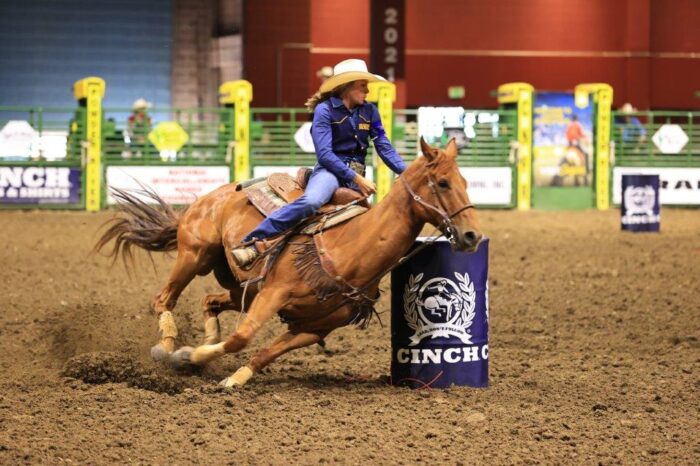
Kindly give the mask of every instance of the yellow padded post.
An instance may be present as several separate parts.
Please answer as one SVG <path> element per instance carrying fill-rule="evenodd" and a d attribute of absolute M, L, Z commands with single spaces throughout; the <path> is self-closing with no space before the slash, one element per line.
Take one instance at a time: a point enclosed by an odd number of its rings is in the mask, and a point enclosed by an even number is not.
<path fill-rule="evenodd" d="M 106 87 L 104 79 L 97 77 L 87 77 L 75 82 L 73 89 L 76 100 L 80 101 L 85 99 L 87 117 L 86 121 L 87 153 L 87 159 L 85 165 L 85 194 L 86 210 L 92 212 L 100 211 L 101 204 L 101 185 L 102 181 L 101 146 L 102 100 L 104 96 Z"/>
<path fill-rule="evenodd" d="M 595 162 L 595 191 L 596 207 L 600 210 L 608 210 L 610 203 L 610 138 L 612 123 L 612 115 L 611 110 L 613 98 L 613 89 L 608 83 L 584 83 L 575 87 L 575 104 L 579 107 L 586 107 L 588 103 L 588 95 L 593 95 L 593 99 L 596 106 Z"/>
<path fill-rule="evenodd" d="M 253 90 L 252 85 L 248 80 L 226 81 L 219 88 L 219 102 L 223 105 L 229 104 L 234 106 L 234 159 L 233 161 L 234 181 L 238 182 L 250 179 L 250 103 L 253 98 Z"/>
<path fill-rule="evenodd" d="M 529 210 L 532 202 L 532 148 L 533 144 L 532 133 L 532 124 L 533 116 L 532 111 L 534 89 L 532 85 L 523 82 L 505 83 L 498 87 L 498 102 L 502 104 L 515 103 L 517 109 L 518 149 L 517 172 L 516 178 L 517 206 L 518 210 Z"/>
<path fill-rule="evenodd" d="M 392 141 L 393 133 L 393 106 L 396 99 L 396 85 L 387 81 L 369 83 L 369 92 L 367 100 L 371 102 L 376 102 L 382 123 L 388 139 Z M 377 155 L 375 150 L 374 163 L 376 170 L 377 202 L 386 196 L 391 188 L 392 180 L 392 172 Z"/>

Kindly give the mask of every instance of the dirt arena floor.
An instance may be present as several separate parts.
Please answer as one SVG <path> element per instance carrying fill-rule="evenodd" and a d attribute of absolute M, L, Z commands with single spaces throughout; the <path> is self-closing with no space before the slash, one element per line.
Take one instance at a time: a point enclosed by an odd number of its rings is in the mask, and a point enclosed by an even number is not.
<path fill-rule="evenodd" d="M 181 376 L 149 361 L 149 348 L 156 342 L 156 323 L 147 306 L 166 278 L 172 258 L 155 255 L 156 274 L 144 255 L 139 272 L 131 277 L 102 257 L 88 255 L 99 227 L 112 213 L 0 211 L 0 435 L 0 464 L 421 464 L 700 464 L 700 211 L 664 209 L 661 234 L 632 234 L 619 231 L 619 212 L 480 212 L 484 231 L 491 237 L 490 280 L 490 387 L 486 389 L 411 390 L 389 386 L 390 344 L 387 292 L 379 305 L 386 327 L 374 320 L 369 329 L 343 328 L 330 336 L 326 353 L 316 346 L 285 355 L 242 389 L 230 392 L 215 384 L 247 361 L 253 351 L 282 329 L 278 321 L 267 326 L 249 351 L 217 361 L 198 375 Z M 198 304 L 205 293 L 219 291 L 213 277 L 199 278 L 185 291 L 175 312 L 182 344 L 198 344 L 204 332 Z M 234 329 L 236 313 L 222 318 L 226 334 Z"/>

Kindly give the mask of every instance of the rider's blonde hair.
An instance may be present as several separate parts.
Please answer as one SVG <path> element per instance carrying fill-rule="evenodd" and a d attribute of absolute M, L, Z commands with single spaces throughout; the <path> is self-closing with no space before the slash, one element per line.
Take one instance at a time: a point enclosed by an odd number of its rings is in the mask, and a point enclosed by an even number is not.
<path fill-rule="evenodd" d="M 328 92 L 322 93 L 318 91 L 310 97 L 309 97 L 305 103 L 305 106 L 311 114 L 317 106 L 317 105 L 327 100 L 332 96 L 340 97 L 345 91 L 353 85 L 355 81 L 352 81 L 347 83 L 343 84 Z"/>

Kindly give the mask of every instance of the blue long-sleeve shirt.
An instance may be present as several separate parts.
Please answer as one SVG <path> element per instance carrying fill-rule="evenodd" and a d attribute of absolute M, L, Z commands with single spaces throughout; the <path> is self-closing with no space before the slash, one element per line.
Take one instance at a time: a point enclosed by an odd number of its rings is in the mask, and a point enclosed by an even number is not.
<path fill-rule="evenodd" d="M 406 165 L 387 138 L 376 106 L 371 103 L 366 103 L 357 106 L 351 111 L 347 109 L 340 98 L 334 96 L 318 105 L 314 112 L 313 122 L 311 133 L 316 150 L 319 165 L 330 171 L 345 183 L 351 183 L 355 176 L 355 172 L 348 167 L 346 162 L 353 161 L 364 164 L 370 138 L 379 156 L 394 173 L 401 174 L 405 169 Z"/>

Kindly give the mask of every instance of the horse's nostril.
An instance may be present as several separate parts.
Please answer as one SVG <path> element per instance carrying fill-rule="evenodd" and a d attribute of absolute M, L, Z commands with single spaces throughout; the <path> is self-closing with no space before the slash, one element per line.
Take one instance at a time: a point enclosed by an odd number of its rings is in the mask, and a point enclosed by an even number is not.
<path fill-rule="evenodd" d="M 464 233 L 465 240 L 469 242 L 470 244 L 476 242 L 479 236 L 475 231 L 468 231 Z"/>

